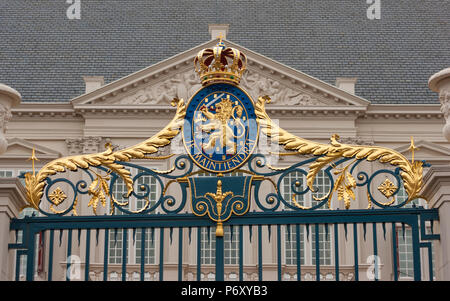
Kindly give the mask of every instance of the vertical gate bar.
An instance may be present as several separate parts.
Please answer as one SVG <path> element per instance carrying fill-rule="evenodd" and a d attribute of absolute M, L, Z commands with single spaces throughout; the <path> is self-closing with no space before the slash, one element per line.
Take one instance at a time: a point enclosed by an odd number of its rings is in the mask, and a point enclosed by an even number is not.
<path fill-rule="evenodd" d="M 339 278 L 339 239 L 338 232 L 339 234 L 338 227 L 338 223 L 335 223 L 334 226 L 334 242 L 335 260 L 335 275 L 336 281 L 337 281 L 341 280 Z"/>
<path fill-rule="evenodd" d="M 182 253 L 183 245 L 183 229 L 181 226 L 179 229 L 179 252 L 178 271 L 178 281 L 182 281 L 182 276 L 183 268 L 182 264 L 183 264 L 182 260 L 183 252 Z"/>
<path fill-rule="evenodd" d="M 397 234 L 395 222 L 393 222 L 392 225 L 392 236 L 393 254 L 393 265 L 394 277 L 394 281 L 398 281 L 398 263 L 397 240 Z"/>
<path fill-rule="evenodd" d="M 410 224 L 412 233 L 413 253 L 414 276 L 414 280 L 417 281 L 421 281 L 421 272 L 420 251 L 420 245 L 419 230 L 417 216 L 416 219 Z"/>
<path fill-rule="evenodd" d="M 15 281 L 19 281 L 20 279 L 20 275 L 21 263 L 20 259 L 22 255 L 21 254 L 20 250 L 16 250 L 16 256 L 15 277 Z"/>
<path fill-rule="evenodd" d="M 197 281 L 201 281 L 201 227 L 198 227 L 197 230 Z"/>
<path fill-rule="evenodd" d="M 126 281 L 126 277 L 127 259 L 127 250 L 128 236 L 128 232 L 126 228 L 123 228 L 122 238 L 122 281 Z"/>
<path fill-rule="evenodd" d="M 144 281 L 145 267 L 145 256 L 146 238 L 146 228 L 141 228 L 141 253 L 140 272 L 140 280 L 143 281 Z"/>
<path fill-rule="evenodd" d="M 163 281 L 164 259 L 164 228 L 160 228 L 160 252 L 159 257 L 160 255 L 159 270 L 159 280 L 162 281 Z"/>
<path fill-rule="evenodd" d="M 241 224 L 239 227 L 239 281 L 243 281 L 243 227 Z"/>
<path fill-rule="evenodd" d="M 320 281 L 320 254 L 319 235 L 319 225 L 317 222 L 315 225 L 315 246 L 316 248 L 315 253 L 316 259 L 315 257 L 316 273 L 316 281 Z"/>
<path fill-rule="evenodd" d="M 359 281 L 359 275 L 358 256 L 358 246 L 357 227 L 357 223 L 354 223 L 353 225 L 353 229 L 354 247 L 354 252 L 355 276 L 355 281 Z"/>
<path fill-rule="evenodd" d="M 26 235 L 28 251 L 27 249 L 27 271 L 26 280 L 28 281 L 32 281 L 34 280 L 34 276 L 35 246 L 35 235 L 34 231 L 31 230 L 29 225 L 28 224 L 26 229 L 27 237 Z M 25 236 L 25 230 L 24 232 L 24 238 Z"/>
<path fill-rule="evenodd" d="M 429 274 L 429 281 L 433 281 L 433 270 L 432 253 L 432 242 L 428 242 L 429 245 L 428 250 L 428 256 Z"/>
<path fill-rule="evenodd" d="M 262 226 L 260 225 L 258 225 L 258 277 L 259 281 L 261 281 L 263 280 L 263 276 L 262 257 Z"/>
<path fill-rule="evenodd" d="M 282 250 L 281 243 L 281 225 L 277 225 L 277 262 L 278 268 L 277 266 L 278 274 L 278 281 L 280 281 L 282 280 L 281 263 L 281 254 Z"/>
<path fill-rule="evenodd" d="M 375 276 L 374 280 L 377 281 L 378 281 L 379 277 L 378 265 L 379 265 L 378 255 L 377 244 L 377 232 L 376 223 L 373 223 L 373 250 L 375 261 L 375 265 L 374 270 Z"/>
<path fill-rule="evenodd" d="M 90 256 L 90 229 L 86 229 L 86 252 L 85 259 L 86 257 L 85 264 L 85 281 L 89 281 L 89 274 Z"/>
<path fill-rule="evenodd" d="M 107 227 L 105 230 L 105 234 L 104 251 L 104 258 L 103 277 L 103 281 L 107 281 L 108 277 L 108 256 L 109 238 L 109 230 Z"/>
<path fill-rule="evenodd" d="M 68 229 L 68 234 L 67 251 L 67 260 L 66 258 L 67 264 L 66 277 L 66 281 L 70 281 L 71 280 L 70 277 L 71 260 L 69 260 L 71 256 L 72 248 L 72 229 Z"/>
<path fill-rule="evenodd" d="M 298 224 L 296 224 L 296 248 L 297 266 L 297 281 L 301 281 L 301 253 L 300 234 L 300 225 Z"/>
<path fill-rule="evenodd" d="M 49 253 L 48 272 L 48 281 L 52 281 L 53 262 L 53 254 L 54 236 L 54 229 L 51 229 L 50 232 L 49 249 Z"/>
<path fill-rule="evenodd" d="M 222 236 L 216 236 L 216 281 L 224 281 L 224 237 Z"/>

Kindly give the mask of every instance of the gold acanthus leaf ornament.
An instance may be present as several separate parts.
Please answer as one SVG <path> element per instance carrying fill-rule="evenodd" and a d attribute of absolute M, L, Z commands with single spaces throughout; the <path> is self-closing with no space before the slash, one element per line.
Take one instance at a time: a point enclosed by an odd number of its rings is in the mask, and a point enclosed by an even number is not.
<path fill-rule="evenodd" d="M 129 172 L 120 162 L 126 162 L 132 159 L 144 159 L 147 155 L 152 154 L 157 152 L 159 148 L 166 146 L 179 132 L 184 122 L 184 118 L 186 114 L 186 106 L 183 99 L 173 98 L 171 105 L 177 108 L 175 116 L 167 126 L 154 136 L 134 146 L 115 152 L 110 144 L 106 145 L 106 151 L 100 153 L 65 157 L 52 161 L 47 164 L 36 174 L 29 173 L 25 174 L 25 179 L 27 191 L 28 206 L 33 208 L 38 209 L 43 193 L 46 184 L 45 181 L 49 176 L 68 170 L 75 171 L 79 168 L 86 169 L 90 167 L 103 166 L 116 173 L 122 178 L 127 188 L 127 197 L 130 196 L 133 190 L 133 182 Z M 94 197 L 97 194 L 93 193 Z"/>
<path fill-rule="evenodd" d="M 300 155 L 312 154 L 320 157 L 309 166 L 309 171 L 307 177 L 307 186 L 314 192 L 313 184 L 315 177 L 320 170 L 334 161 L 339 158 L 347 158 L 364 159 L 368 161 L 373 161 L 377 160 L 383 163 L 389 163 L 394 166 L 398 166 L 401 170 L 400 174 L 403 180 L 405 189 L 408 195 L 408 202 L 416 198 L 420 197 L 420 193 L 423 183 L 423 161 L 410 162 L 400 153 L 388 148 L 373 146 L 351 145 L 339 143 L 339 136 L 336 134 L 331 137 L 331 144 L 326 144 L 318 143 L 301 138 L 289 133 L 276 125 L 269 117 L 265 110 L 265 104 L 271 101 L 270 96 L 263 96 L 258 98 L 255 108 L 257 119 L 263 133 L 282 146 L 287 150 L 292 151 Z"/>

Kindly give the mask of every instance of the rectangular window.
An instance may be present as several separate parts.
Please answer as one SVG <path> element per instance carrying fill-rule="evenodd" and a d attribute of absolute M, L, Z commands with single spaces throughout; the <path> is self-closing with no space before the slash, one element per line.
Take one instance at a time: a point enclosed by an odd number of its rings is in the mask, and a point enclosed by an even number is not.
<path fill-rule="evenodd" d="M 399 228 L 397 231 L 397 240 L 398 246 L 397 250 L 398 254 L 398 266 L 399 278 L 413 278 L 414 276 L 413 251 L 412 242 L 412 233 L 411 229 L 405 228 L 405 231 L 403 233 L 403 229 Z"/>
<path fill-rule="evenodd" d="M 13 176 L 13 171 L 9 170 L 0 170 L 0 178 L 12 178 Z"/>
<path fill-rule="evenodd" d="M 287 225 L 285 231 L 285 261 L 287 265 L 297 265 L 297 227 L 294 225 Z M 300 245 L 300 264 L 303 265 L 305 264 L 305 254 L 304 249 L 305 251 L 304 243 L 305 245 L 304 238 L 304 225 L 299 225 Z"/>
<path fill-rule="evenodd" d="M 156 264 L 155 245 L 154 241 L 151 237 L 151 233 L 148 229 L 145 232 L 145 241 L 144 262 L 146 264 Z M 141 258 L 142 236 L 142 230 L 137 228 L 136 233 L 135 253 L 136 255 L 136 264 L 142 263 L 141 262 Z"/>
<path fill-rule="evenodd" d="M 123 252 L 123 230 L 121 229 L 114 229 L 109 231 L 109 263 L 112 264 L 122 264 Z M 129 256 L 127 256 L 127 263 L 129 263 Z M 128 252 L 127 255 L 129 254 Z"/>
<path fill-rule="evenodd" d="M 239 258 L 239 233 L 237 227 L 233 227 L 233 235 L 231 235 L 230 227 L 224 227 L 224 264 L 229 265 L 234 265 L 238 264 Z M 201 264 L 215 264 L 216 250 L 215 246 L 216 242 L 216 237 L 214 229 L 210 228 L 209 234 L 207 228 L 202 228 L 201 233 Z"/>
<path fill-rule="evenodd" d="M 239 239 L 239 235 L 238 228 L 236 227 L 232 227 L 233 235 L 231 235 L 231 232 L 230 228 L 226 227 L 224 233 L 224 255 L 225 253 L 224 263 L 227 265 L 233 265 L 238 264 L 239 256 L 239 244 L 238 246 Z"/>
<path fill-rule="evenodd" d="M 319 259 L 320 265 L 331 265 L 332 258 L 331 257 L 331 246 L 330 233 L 327 234 L 325 230 L 325 225 L 319 225 L 318 231 L 319 233 Z M 311 240 L 312 244 L 311 249 L 311 264 L 315 266 L 316 260 L 316 228 L 314 224 L 311 228 Z"/>
<path fill-rule="evenodd" d="M 201 263 L 204 264 L 215 264 L 215 233 L 210 227 L 209 232 L 207 228 L 202 228 L 201 233 Z"/>
<path fill-rule="evenodd" d="M 156 250 L 155 241 L 152 239 L 151 230 L 147 229 L 145 233 L 145 242 L 142 241 L 142 229 L 136 229 L 134 235 L 132 229 L 127 230 L 127 263 L 132 263 L 141 264 L 141 252 L 142 244 L 145 243 L 145 250 L 144 257 L 145 264 L 154 264 L 156 261 Z M 137 178 L 135 190 L 137 195 L 141 191 L 149 192 L 148 196 L 149 204 L 147 208 L 154 206 L 159 196 L 158 186 L 155 178 L 149 175 L 144 175 Z M 109 233 L 109 263 L 114 264 L 122 264 L 123 252 L 123 229 L 118 229 L 116 234 L 113 229 Z M 118 178 L 112 189 L 112 193 L 117 201 L 122 203 L 126 201 L 125 197 L 127 192 L 127 187 L 121 178 Z M 130 204 L 120 207 L 128 210 L 137 211 L 143 209 L 146 205 L 148 201 L 144 198 L 130 198 Z M 117 215 L 123 215 L 127 214 L 116 208 L 114 214 Z M 140 171 L 131 170 L 132 176 L 136 175 Z"/>
<path fill-rule="evenodd" d="M 307 188 L 306 183 L 306 175 L 298 171 L 294 171 L 286 175 L 283 179 L 281 187 L 281 193 L 283 197 L 290 205 L 295 206 L 293 199 L 294 195 L 297 203 L 302 206 L 307 207 L 317 206 L 330 191 L 331 187 L 331 182 L 329 177 L 324 171 L 320 171 L 316 176 L 314 186 L 317 190 L 313 193 L 309 191 L 302 194 Z M 300 263 L 303 265 L 315 265 L 316 253 L 315 225 L 310 223 L 309 228 L 305 225 L 300 225 Z M 284 237 L 285 241 L 285 263 L 288 265 L 297 265 L 297 238 L 295 225 L 291 225 L 285 227 L 285 233 Z M 325 225 L 321 224 L 319 227 L 319 252 L 321 265 L 332 265 L 332 256 L 331 229 L 326 233 Z M 313 210 L 327 209 L 322 206 L 320 209 Z M 285 209 L 291 210 L 289 207 Z"/>
<path fill-rule="evenodd" d="M 408 196 L 406 191 L 403 185 L 403 183 L 402 181 L 398 192 L 396 196 L 396 204 L 400 204 L 404 202 L 404 201 L 408 199 Z M 411 201 L 403 206 L 402 208 L 413 208 L 413 206 L 418 207 L 420 203 L 421 199 L 415 199 Z"/>

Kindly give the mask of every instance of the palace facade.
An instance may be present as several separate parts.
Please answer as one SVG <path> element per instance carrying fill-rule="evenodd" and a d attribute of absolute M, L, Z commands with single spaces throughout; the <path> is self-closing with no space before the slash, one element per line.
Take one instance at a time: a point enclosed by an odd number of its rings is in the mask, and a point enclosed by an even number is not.
<path fill-rule="evenodd" d="M 64 1 L 57 8 L 63 11 L 60 17 L 47 0 L 22 8 L 26 1 L 8 1 L 1 4 L 0 23 L 2 30 L 0 65 L 1 99 L 6 99 L 0 121 L 6 144 L 0 156 L 0 178 L 15 178 L 42 167 L 53 160 L 68 156 L 104 152 L 106 143 L 118 150 L 137 144 L 154 135 L 169 123 L 177 110 L 170 104 L 173 98 L 189 100 L 202 86 L 192 62 L 201 49 L 214 47 L 219 39 L 246 55 L 248 64 L 240 85 L 255 102 L 260 96 L 269 95 L 272 100 L 266 107 L 267 114 L 285 130 L 299 137 L 327 144 L 335 133 L 341 143 L 391 148 L 410 160 L 425 161 L 432 166 L 448 166 L 450 162 L 450 145 L 442 132 L 448 115 L 439 101 L 439 95 L 428 87 L 428 79 L 435 73 L 449 66 L 448 52 L 449 40 L 445 1 L 398 1 L 394 4 L 383 2 L 381 20 L 367 20 L 365 0 L 355 5 L 347 1 L 282 2 L 225 1 L 215 8 L 210 2 L 164 1 L 149 4 L 145 1 L 120 2 L 82 1 L 81 20 L 66 20 Z M 257 250 L 258 238 L 264 245 L 262 259 L 264 280 L 277 280 L 278 263 L 281 258 L 282 280 L 316 280 L 316 254 L 320 254 L 320 279 L 335 280 L 335 229 L 339 231 L 340 280 L 355 280 L 353 243 L 358 240 L 359 280 L 369 280 L 373 262 L 372 226 L 359 224 L 356 239 L 351 229 L 305 226 L 265 226 L 260 229 L 230 227 L 225 224 L 224 248 L 225 280 L 239 279 L 240 235 L 245 235 L 243 258 L 244 280 L 257 280 L 261 254 Z M 165 269 L 164 280 L 177 279 L 180 232 L 167 229 L 163 237 L 158 229 L 148 231 L 144 243 L 141 231 L 137 230 L 91 233 L 90 280 L 104 280 L 104 253 L 108 248 L 108 280 L 122 278 L 124 242 L 127 246 L 126 280 L 140 279 L 141 249 L 145 242 L 145 280 L 160 280 L 159 260 L 163 251 Z M 377 230 L 380 280 L 413 280 L 412 230 L 399 224 Z M 202 280 L 215 280 L 215 231 L 206 227 L 198 231 L 183 231 L 183 280 L 197 280 L 197 246 L 201 245 Z M 66 278 L 68 233 L 58 236 L 55 231 L 52 278 L 61 281 Z M 331 183 L 325 173 L 319 173 L 315 182 L 318 190 L 297 197 L 296 201 L 308 208 L 330 191 Z M 36 252 L 35 279 L 48 279 L 49 233 L 35 241 L 43 253 Z M 82 276 L 85 270 L 86 233 L 73 231 L 71 255 L 79 256 Z M 278 188 L 285 199 L 291 199 L 293 183 L 299 180 L 303 190 L 306 176 L 295 171 L 285 177 Z M 138 160 L 133 162 L 156 171 L 169 171 L 174 165 L 174 157 L 167 160 Z M 137 184 L 150 188 L 149 203 L 155 203 L 162 191 L 155 177 L 145 176 Z M 157 156 L 181 155 L 186 152 L 179 134 L 169 146 L 159 149 Z M 275 156 L 270 163 L 280 169 L 310 157 Z M 351 209 L 367 209 L 370 202 L 365 191 L 360 190 L 351 204 Z M 365 162 L 358 167 L 360 172 L 372 173 L 381 168 L 394 169 L 379 162 Z M 90 215 L 89 195 L 84 195 L 78 200 L 77 215 Z M 17 275 L 24 280 L 26 259 L 18 269 L 10 262 L 9 275 L 2 275 L 3 279 Z M 429 276 L 429 253 L 421 249 L 423 280 Z M 126 192 L 126 185 L 120 182 L 112 193 L 119 202 Z M 284 152 L 282 148 L 269 142 L 258 151 Z M 400 187 L 394 205 L 408 199 L 404 187 Z M 425 199 L 416 199 L 405 207 L 431 206 Z M 142 200 L 133 200 L 126 209 L 138 210 L 144 206 Z M 334 195 L 331 209 L 344 209 L 344 203 Z M 442 264 L 441 251 L 434 241 L 432 255 Z M 108 214 L 111 207 L 98 204 L 97 215 Z M 220 14 L 197 22 L 195 14 Z M 87 176 L 67 174 L 72 181 L 85 180 Z M 275 188 L 267 184 L 262 191 L 273 194 Z M 301 251 L 299 260 L 296 245 L 299 237 Z M 25 209 L 20 216 L 32 214 L 33 210 Z M 434 277 L 442 277 L 434 266 Z M 299 277 L 297 265 L 298 260 L 302 268 Z M 393 177 L 385 176 L 379 182 L 388 179 L 394 181 Z M 33 153 L 39 161 L 29 160 Z M 9 235 L 11 240 L 17 239 L 11 231 Z M 399 273 L 394 277 L 395 262 Z M 181 212 L 191 212 L 187 205 Z M 165 249 L 160 248 L 162 236 Z M 380 198 L 385 198 L 374 186 Z M 138 172 L 130 168 L 131 175 Z"/>

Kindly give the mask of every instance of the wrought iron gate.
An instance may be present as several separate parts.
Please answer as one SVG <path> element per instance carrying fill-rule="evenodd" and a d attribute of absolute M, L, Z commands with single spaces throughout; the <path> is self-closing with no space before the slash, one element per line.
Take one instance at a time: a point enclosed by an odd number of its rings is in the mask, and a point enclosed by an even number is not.
<path fill-rule="evenodd" d="M 267 280 L 263 251 L 274 245 L 276 261 L 276 279 L 286 281 L 285 274 L 297 280 L 305 280 L 305 273 L 301 270 L 313 268 L 313 272 L 309 273 L 311 280 L 326 280 L 330 274 L 333 280 L 360 280 L 360 265 L 366 265 L 366 258 L 361 253 L 362 244 L 369 244 L 373 255 L 389 266 L 382 269 L 392 269 L 393 275 L 392 280 L 399 280 L 398 239 L 404 239 L 406 230 L 410 232 L 413 261 L 414 280 L 428 279 L 433 280 L 431 241 L 439 238 L 439 234 L 433 234 L 433 222 L 438 221 L 438 210 L 419 207 L 404 208 L 407 201 L 389 205 L 378 202 L 369 193 L 368 200 L 372 209 L 320 209 L 326 206 L 329 200 L 323 197 L 313 208 L 306 209 L 286 198 L 280 188 L 260 199 L 260 191 L 265 180 L 272 187 L 281 187 L 284 179 L 294 173 L 297 177 L 306 172 L 303 166 L 310 164 L 312 159 L 301 162 L 282 170 L 259 171 L 256 167 L 264 168 L 264 156 L 254 154 L 247 163 L 248 168 L 239 173 L 253 173 L 252 192 L 254 201 L 249 211 L 244 215 L 231 218 L 225 223 L 225 236 L 215 236 L 217 222 L 190 212 L 188 197 L 189 186 L 184 176 L 192 173 L 194 165 L 188 156 L 181 156 L 175 160 L 176 169 L 170 173 L 160 173 L 155 170 L 129 163 L 123 163 L 131 170 L 136 170 L 133 182 L 139 182 L 139 178 L 152 177 L 160 184 L 158 201 L 145 206 L 141 213 L 132 214 L 116 200 L 116 210 L 127 213 L 120 215 L 86 216 L 62 216 L 51 212 L 40 211 L 50 216 L 33 216 L 13 220 L 10 229 L 16 233 L 16 242 L 9 247 L 17 250 L 16 271 L 16 280 L 20 280 L 20 271 L 26 267 L 26 279 L 32 281 L 40 268 L 42 280 L 54 280 L 54 271 L 62 270 L 66 280 L 71 280 L 71 255 L 77 254 L 81 261 L 83 275 L 79 275 L 78 279 L 91 280 L 111 280 L 111 266 L 116 272 L 118 280 L 165 280 L 166 264 L 176 264 L 167 261 L 167 249 L 177 249 L 176 279 L 186 281 L 188 272 L 192 274 L 191 280 L 204 280 L 208 278 L 205 266 L 212 266 L 204 263 L 204 241 L 213 238 L 211 252 L 215 250 L 213 280 L 231 280 L 230 275 L 235 274 L 235 280 Z M 71 205 L 65 211 L 75 211 L 76 201 L 90 193 L 84 180 L 73 183 L 66 178 L 48 180 L 45 195 L 51 195 L 50 191 L 56 192 L 62 183 L 74 188 Z M 309 264 L 305 264 L 304 260 L 306 248 L 301 246 L 302 242 L 310 239 L 312 245 L 321 246 L 323 237 L 332 245 L 330 262 L 324 262 L 324 250 L 319 247 L 313 248 Z M 383 172 L 400 181 L 398 170 L 380 170 L 370 176 L 360 171 L 358 186 L 371 187 L 372 182 Z M 176 170 L 183 171 L 177 182 L 182 191 L 178 200 L 162 193 Z M 237 261 L 231 266 L 225 265 L 225 238 L 234 242 Z M 118 234 L 121 253 L 120 268 L 110 262 L 110 243 L 117 240 Z M 130 272 L 128 240 L 140 241 L 139 255 Z M 292 192 L 297 195 L 306 194 L 308 190 L 305 185 L 297 183 L 305 179 L 301 177 L 290 181 Z M 244 252 L 253 252 L 257 258 L 255 266 L 249 267 L 244 261 Z M 325 195 L 329 196 L 336 184 L 331 173 L 334 167 L 330 166 L 325 171 L 331 185 Z M 145 200 L 151 191 L 145 183 L 141 188 L 142 194 L 134 193 L 135 198 Z M 101 263 L 96 261 L 97 276 L 90 276 L 93 254 L 102 259 Z M 112 173 L 109 183 L 109 191 L 114 191 L 114 186 L 119 184 L 119 175 Z M 153 262 L 145 258 L 148 254 L 146 239 L 150 239 L 154 251 Z M 291 246 L 292 258 L 290 266 L 286 266 L 286 246 Z M 346 274 L 340 263 L 350 256 L 352 266 L 345 265 Z M 374 264 L 374 281 L 380 278 L 379 265 Z M 57 250 L 66 257 L 58 262 L 53 258 Z M 84 170 L 91 181 L 100 173 Z M 190 267 L 186 267 L 187 257 L 195 255 Z M 354 163 L 349 173 L 354 173 L 360 161 Z M 216 181 L 218 177 L 202 177 L 206 180 Z M 49 196 L 48 200 L 50 207 L 55 201 Z M 421 248 L 427 251 L 424 255 Z"/>
<path fill-rule="evenodd" d="M 84 262 L 75 263 L 84 266 L 84 279 L 89 280 L 93 267 L 90 258 L 98 258 L 103 243 L 102 279 L 107 281 L 111 255 L 121 266 L 121 280 L 127 280 L 128 259 L 134 256 L 133 279 L 145 280 L 149 270 L 160 280 L 173 271 L 168 268 L 176 266 L 178 280 L 202 278 L 202 268 L 214 262 L 214 278 L 218 280 L 231 279 L 226 272 L 227 249 L 224 244 L 236 242 L 236 280 L 265 279 L 265 273 L 271 272 L 271 263 L 263 258 L 267 252 L 276 254 L 275 272 L 279 281 L 284 274 L 302 280 L 302 271 L 313 265 L 315 280 L 321 280 L 321 271 L 334 266 L 334 271 L 324 275 L 340 281 L 343 269 L 352 270 L 352 279 L 359 281 L 367 232 L 372 234 L 370 254 L 377 258 L 384 250 L 379 238 L 392 242 L 390 255 L 382 257 L 392 266 L 393 280 L 398 280 L 397 233 L 405 237 L 406 227 L 410 231 L 414 280 L 422 280 L 420 248 L 428 249 L 428 279 L 433 280 L 431 240 L 440 238 L 433 232 L 433 222 L 438 219 L 437 211 L 421 208 L 401 208 L 420 198 L 424 162 L 414 160 L 415 145 L 411 137 L 412 160 L 393 150 L 383 147 L 344 144 L 335 133 L 328 144 L 313 142 L 294 135 L 282 129 L 268 115 L 264 106 L 272 101 L 269 96 L 261 96 L 255 101 L 238 84 L 246 68 L 246 56 L 237 49 L 227 48 L 221 39 L 215 48 L 201 50 L 193 61 L 203 87 L 187 101 L 175 98 L 171 104 L 176 107 L 175 116 L 163 130 L 135 146 L 117 150 L 107 143 L 105 152 L 61 158 L 44 165 L 36 174 L 34 167 L 36 156 L 32 156 L 33 172 L 25 174 L 28 205 L 46 216 L 17 219 L 11 223 L 11 230 L 16 231 L 16 242 L 9 247 L 17 250 L 16 281 L 20 278 L 22 262 L 26 257 L 26 280 L 34 280 L 36 262 L 40 271 L 46 271 L 44 279 L 52 281 L 54 271 L 66 273 L 66 279 L 71 280 L 72 257 L 76 249 L 78 258 L 84 252 Z M 161 170 L 129 163 L 135 159 L 147 160 L 169 160 L 169 169 Z M 332 239 L 333 262 L 322 262 L 321 234 L 323 239 Z M 183 138 L 184 152 L 169 151 L 167 155 L 157 155 L 179 135 Z M 379 169 L 370 175 L 360 166 L 365 161 L 390 164 L 393 169 Z M 302 260 L 302 235 L 312 248 L 307 265 Z M 135 242 L 138 235 L 141 245 L 132 254 L 127 251 L 129 239 Z M 275 166 L 274 157 L 295 158 L 300 160 Z M 178 238 L 177 262 L 173 262 L 173 232 Z M 106 216 L 86 216 L 88 207 L 96 215 L 102 210 L 116 215 Z M 58 177 L 59 173 L 82 170 L 81 176 Z M 111 248 L 111 239 L 122 244 L 121 253 Z M 213 239 L 215 246 L 202 253 L 206 246 L 202 241 Z M 267 149 L 268 144 L 284 147 L 284 152 Z M 285 250 L 289 248 L 290 267 L 286 266 Z M 374 279 L 378 279 L 379 261 L 374 266 Z M 63 251 L 55 251 L 61 244 L 64 237 L 66 241 Z M 268 139 L 267 145 L 260 145 L 262 135 Z M 255 259 L 249 267 L 245 254 Z M 398 196 L 402 188 L 406 197 L 401 201 Z M 353 204 L 366 209 L 349 209 Z M 347 241 L 348 232 L 352 233 L 352 242 Z M 326 189 L 316 189 L 327 181 Z M 208 171 L 212 176 L 198 177 Z M 153 254 L 146 252 L 151 245 Z M 215 237 L 209 234 L 215 228 Z M 146 236 L 151 237 L 148 247 Z M 211 260 L 205 264 L 205 256 Z"/>

